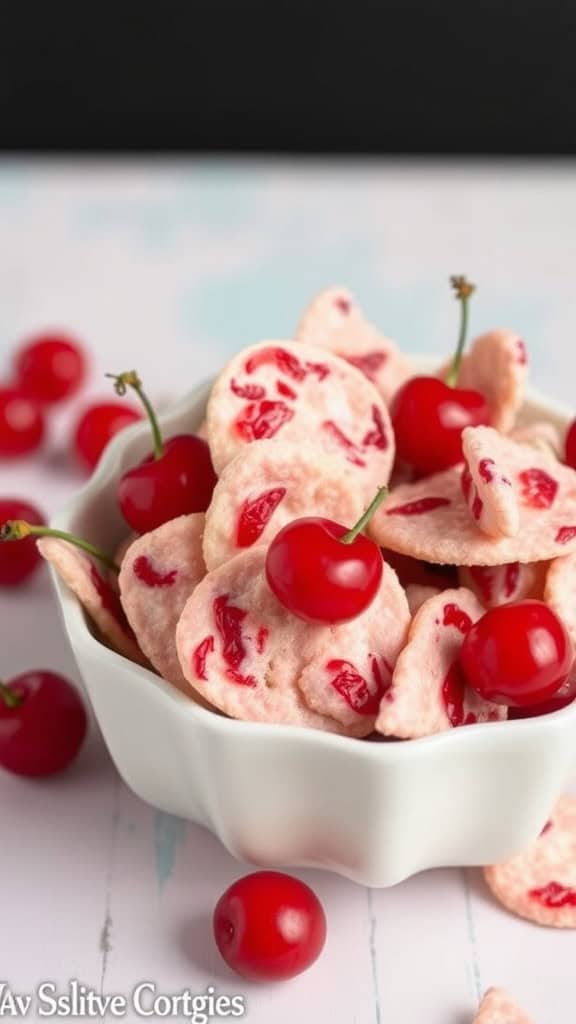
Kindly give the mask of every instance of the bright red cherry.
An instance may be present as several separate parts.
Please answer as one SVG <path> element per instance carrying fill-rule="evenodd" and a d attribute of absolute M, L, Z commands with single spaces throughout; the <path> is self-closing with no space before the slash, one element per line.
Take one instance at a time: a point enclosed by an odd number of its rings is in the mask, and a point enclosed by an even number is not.
<path fill-rule="evenodd" d="M 134 371 L 114 376 L 116 392 L 122 396 L 128 387 L 132 387 L 141 399 L 150 420 L 154 444 L 154 452 L 137 465 L 123 474 L 118 485 L 118 500 L 121 511 L 128 525 L 137 532 L 143 534 L 180 515 L 206 511 L 210 503 L 216 479 L 207 442 L 191 434 L 175 436 L 163 443 L 155 413 L 142 388 L 142 383 Z"/>
<path fill-rule="evenodd" d="M 294 520 L 281 529 L 269 546 L 266 558 L 266 575 L 269 586 L 282 605 L 299 618 L 316 623 L 339 623 L 353 620 L 370 605 L 377 593 L 383 573 L 383 559 L 379 547 L 360 533 L 387 493 L 387 488 L 382 488 L 360 520 L 351 530 L 331 520 L 319 517 L 306 517 Z"/>
<path fill-rule="evenodd" d="M 571 467 L 576 469 L 576 419 L 574 419 L 570 425 L 566 435 L 565 444 L 565 462 Z"/>
<path fill-rule="evenodd" d="M 554 698 L 567 681 L 574 659 L 574 650 L 569 634 L 561 621 L 548 605 L 538 600 L 525 600 L 496 607 L 489 610 L 472 626 L 461 647 L 459 661 L 468 684 L 485 699 L 494 703 L 523 707 L 541 704 Z"/>
<path fill-rule="evenodd" d="M 38 670 L 23 673 L 6 684 L 0 683 L 0 766 L 16 774 L 27 776 L 47 776 L 63 770 L 78 754 L 87 732 L 87 718 L 83 703 L 74 687 L 63 677 L 50 671 Z"/>
<path fill-rule="evenodd" d="M 451 282 L 461 306 L 460 332 L 455 355 L 446 382 L 435 377 L 420 376 L 410 379 L 395 394 L 389 411 L 395 434 L 398 459 L 412 467 L 418 475 L 424 476 L 440 471 L 462 460 L 461 433 L 465 427 L 489 424 L 490 414 L 486 400 L 479 392 L 456 387 L 467 332 L 469 299 L 475 288 L 464 276 L 453 276 Z"/>
<path fill-rule="evenodd" d="M 78 391 L 85 379 L 87 371 L 87 361 L 83 349 L 74 338 L 59 334 L 46 334 L 33 337 L 17 351 L 15 358 L 15 372 L 20 387 L 25 393 L 38 402 L 50 404 L 59 402 L 70 397 Z"/>
<path fill-rule="evenodd" d="M 22 583 L 32 574 L 41 562 L 41 557 L 37 549 L 35 540 L 30 536 L 17 545 L 0 544 L 0 586 L 10 586 Z M 25 501 L 15 498 L 0 498 L 0 529 L 8 520 L 23 519 L 35 525 L 41 525 L 45 523 L 45 519 L 37 507 Z"/>
<path fill-rule="evenodd" d="M 45 429 L 43 413 L 39 406 L 22 391 L 14 387 L 0 387 L 0 458 L 10 458 L 26 455 L 37 449 L 42 442 Z"/>
<path fill-rule="evenodd" d="M 142 416 L 139 411 L 119 401 L 109 401 L 91 405 L 81 414 L 74 431 L 74 448 L 79 460 L 90 472 L 96 467 L 102 453 L 112 438 L 123 429 L 140 420 Z"/>
<path fill-rule="evenodd" d="M 321 904 L 312 889 L 298 879 L 276 871 L 259 871 L 243 877 L 230 886 L 217 903 L 213 916 L 213 930 L 218 949 L 226 963 L 241 976 L 256 981 L 283 980 L 293 977 L 307 969 L 319 956 L 324 946 L 326 935 L 326 918 Z"/>

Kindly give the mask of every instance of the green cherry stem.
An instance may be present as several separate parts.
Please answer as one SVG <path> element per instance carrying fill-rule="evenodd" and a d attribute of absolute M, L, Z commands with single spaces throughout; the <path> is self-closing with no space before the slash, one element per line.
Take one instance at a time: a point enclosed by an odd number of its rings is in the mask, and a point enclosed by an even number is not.
<path fill-rule="evenodd" d="M 142 382 L 137 372 L 133 371 L 127 371 L 117 375 L 108 373 L 105 376 L 114 380 L 114 388 L 117 394 L 121 397 L 125 396 L 128 388 L 132 388 L 135 392 L 143 405 L 149 420 L 152 432 L 154 453 L 156 460 L 162 458 L 164 451 L 163 441 L 157 417 L 153 407 L 143 388 Z"/>
<path fill-rule="evenodd" d="M 355 525 L 339 539 L 341 543 L 347 544 L 351 544 L 361 532 L 370 520 L 378 508 L 389 492 L 387 486 L 383 486 L 378 491 L 373 500 L 366 510 Z"/>
<path fill-rule="evenodd" d="M 18 541 L 30 536 L 37 537 L 51 537 L 63 540 L 81 549 L 101 562 L 114 572 L 119 573 L 119 567 L 110 556 L 91 543 L 69 533 L 47 527 L 32 525 L 23 520 L 8 520 L 0 528 L 0 541 L 5 542 Z"/>
<path fill-rule="evenodd" d="M 456 294 L 456 298 L 460 303 L 461 312 L 460 329 L 456 352 L 446 379 L 447 386 L 456 387 L 461 362 L 464 350 L 468 328 L 469 310 L 469 301 L 472 294 L 475 290 L 475 285 L 469 282 L 464 275 L 455 275 L 450 278 L 450 283 Z"/>
<path fill-rule="evenodd" d="M 0 681 L 0 698 L 8 709 L 14 709 L 20 706 L 23 702 L 23 698 L 14 693 L 6 684 Z"/>

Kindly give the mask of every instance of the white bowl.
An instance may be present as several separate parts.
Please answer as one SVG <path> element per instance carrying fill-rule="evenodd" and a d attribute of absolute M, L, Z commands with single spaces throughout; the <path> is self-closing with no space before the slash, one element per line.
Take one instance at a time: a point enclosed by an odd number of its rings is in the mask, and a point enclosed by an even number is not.
<path fill-rule="evenodd" d="M 368 886 L 390 886 L 421 870 L 442 866 L 479 865 L 500 862 L 537 838 L 573 767 L 576 748 L 576 705 L 541 718 L 468 726 L 426 738 L 404 742 L 362 741 L 298 727 L 234 721 L 197 706 L 160 678 L 107 649 L 95 638 L 76 599 L 53 574 L 66 628 L 90 700 L 114 762 L 129 788 L 151 805 L 209 828 L 235 857 L 260 866 L 322 866 Z M 119 475 L 151 449 L 148 427 L 140 423 L 114 439 L 93 477 L 55 520 L 53 526 L 75 532 L 112 551 L 126 532 L 114 496 Z M 167 435 L 198 428 L 210 388 L 207 382 L 161 419 Z M 523 421 L 546 416 L 563 428 L 571 413 L 532 392 L 523 412 Z"/>

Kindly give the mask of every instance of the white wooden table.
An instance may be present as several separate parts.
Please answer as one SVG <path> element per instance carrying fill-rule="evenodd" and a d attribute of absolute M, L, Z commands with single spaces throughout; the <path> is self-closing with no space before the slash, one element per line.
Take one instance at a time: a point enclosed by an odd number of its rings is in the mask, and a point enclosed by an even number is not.
<path fill-rule="evenodd" d="M 221 161 L 154 165 L 4 163 L 0 168 L 0 359 L 25 332 L 59 324 L 77 332 L 93 352 L 92 393 L 109 394 L 102 373 L 137 366 L 159 400 L 178 395 L 240 346 L 264 337 L 289 336 L 302 306 L 315 289 L 331 283 L 349 284 L 381 328 L 415 351 L 450 350 L 456 334 L 456 310 L 446 283 L 449 273 L 465 272 L 480 285 L 472 313 L 472 331 L 501 324 L 514 327 L 526 337 L 538 386 L 571 402 L 576 370 L 576 180 L 574 164 L 535 167 L 317 164 L 306 167 Z M 69 773 L 51 781 L 27 782 L 0 772 L 0 978 L 15 992 L 32 994 L 47 979 L 66 992 L 71 978 L 102 992 L 126 995 L 141 981 L 155 982 L 158 993 L 207 992 L 244 994 L 250 1024 L 329 1020 L 334 1024 L 468 1024 L 481 991 L 492 984 L 507 985 L 539 1024 L 566 1024 L 576 1018 L 574 999 L 575 934 L 539 929 L 507 915 L 490 899 L 477 870 L 443 870 L 420 875 L 391 890 L 370 891 L 325 872 L 297 872 L 316 889 L 327 910 L 329 933 L 325 952 L 313 969 L 288 984 L 256 986 L 241 982 L 223 966 L 211 942 L 210 911 L 224 888 L 244 871 L 209 833 L 146 807 L 121 784 L 95 727 L 81 757 Z M 44 569 L 26 589 L 0 592 L 1 672 L 4 678 L 28 668 L 47 666 L 77 678 Z M 76 404 L 55 421 L 48 451 L 40 459 L 0 467 L 1 492 L 32 497 L 51 514 L 83 479 L 67 460 L 66 445 Z M 26 1019 L 41 1019 L 36 1005 Z M 125 1020 L 139 1019 L 131 1008 Z"/>

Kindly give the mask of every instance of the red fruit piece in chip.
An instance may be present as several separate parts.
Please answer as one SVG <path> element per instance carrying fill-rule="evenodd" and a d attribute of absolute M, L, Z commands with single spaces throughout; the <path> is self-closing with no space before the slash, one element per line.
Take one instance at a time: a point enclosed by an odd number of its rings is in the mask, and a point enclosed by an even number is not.
<path fill-rule="evenodd" d="M 206 572 L 202 554 L 204 514 L 192 514 L 176 518 L 145 534 L 133 542 L 123 560 L 119 577 L 121 601 L 128 620 L 144 653 L 160 675 L 188 697 L 194 697 L 193 690 L 182 674 L 176 652 L 175 633 L 179 618 L 187 600 Z"/>
<path fill-rule="evenodd" d="M 515 601 L 530 599 L 543 600 L 543 590 L 549 562 L 525 563 L 514 562 L 500 566 L 463 566 L 458 569 L 459 583 L 473 591 L 485 607 L 489 608 Z"/>
<path fill-rule="evenodd" d="M 463 492 L 472 515 L 478 526 L 484 533 L 494 537 L 514 537 L 519 528 L 519 506 L 514 487 L 501 458 L 501 437 L 496 431 L 488 427 L 479 426 L 464 429 L 462 433 L 462 445 L 465 464 L 463 479 Z"/>
<path fill-rule="evenodd" d="M 252 346 L 237 354 L 224 369 L 214 384 L 207 407 L 208 438 L 213 462 L 218 473 L 249 444 L 271 439 L 302 446 L 312 442 L 327 455 L 337 457 L 348 475 L 351 486 L 361 491 L 363 502 L 368 503 L 379 488 L 389 480 L 394 458 L 394 436 L 386 406 L 372 384 L 358 370 L 327 350 L 294 342 L 270 341 Z M 255 401 L 241 397 L 239 390 L 249 385 L 263 387 L 268 397 Z M 290 388 L 290 396 L 280 396 L 277 388 L 279 380 Z"/>
<path fill-rule="evenodd" d="M 376 328 L 366 320 L 349 291 L 343 288 L 330 288 L 318 294 L 304 312 L 296 333 L 296 341 L 325 348 L 345 359 L 367 376 L 375 385 L 387 405 L 397 390 L 414 373 L 408 360 L 400 351 L 395 343 L 378 332 Z"/>
<path fill-rule="evenodd" d="M 503 863 L 484 868 L 484 876 L 490 889 L 500 903 L 514 914 L 540 925 L 559 928 L 576 928 L 576 797 L 562 796 L 558 802 L 550 818 L 548 826 L 528 849 Z"/>
<path fill-rule="evenodd" d="M 241 549 L 268 545 L 281 528 L 295 518 L 318 515 L 351 526 L 360 518 L 364 507 L 362 494 L 350 484 L 350 479 L 339 458 L 331 457 L 313 443 L 301 444 L 272 440 L 249 446 L 241 451 L 224 469 L 217 483 L 206 517 L 203 546 L 207 569 L 212 570 L 238 554 Z"/>
<path fill-rule="evenodd" d="M 473 341 L 462 359 L 457 384 L 460 388 L 476 390 L 482 394 L 488 402 L 491 426 L 505 433 L 512 429 L 518 412 L 524 399 L 528 373 L 526 350 L 523 342 L 516 334 L 508 330 L 497 329 L 480 336 Z M 443 379 L 446 375 L 448 367 L 444 366 L 438 373 Z"/>
<path fill-rule="evenodd" d="M 60 577 L 76 597 L 108 645 L 115 651 L 130 660 L 145 666 L 148 664 L 127 621 L 116 590 L 100 567 L 96 566 L 86 554 L 66 541 L 51 537 L 43 537 L 36 542 L 41 554 L 54 568 Z"/>
<path fill-rule="evenodd" d="M 515 562 L 528 563 L 548 560 L 576 549 L 576 471 L 559 463 L 553 456 L 499 435 L 498 440 L 498 464 L 511 482 L 518 499 L 519 527 L 515 536 L 490 537 L 481 531 L 471 515 L 462 490 L 462 468 L 457 466 L 416 482 L 399 485 L 383 502 L 368 526 L 368 533 L 380 546 L 423 561 L 464 566 L 500 566 Z M 472 431 L 489 428 L 466 428 Z"/>
<path fill-rule="evenodd" d="M 384 735 L 402 738 L 415 738 L 432 734 L 457 726 L 504 719 L 508 713 L 506 707 L 489 704 L 466 686 L 457 664 L 458 655 L 464 638 L 474 622 L 482 616 L 484 609 L 472 593 L 463 588 L 446 590 L 425 602 L 417 612 L 410 627 L 407 644 L 398 658 L 393 674 L 391 687 L 384 696 L 376 723 L 376 730 Z"/>
<path fill-rule="evenodd" d="M 484 995 L 475 1018 L 472 1024 L 533 1024 L 532 1019 L 525 1014 L 512 999 L 506 991 L 500 988 L 492 987 Z"/>

